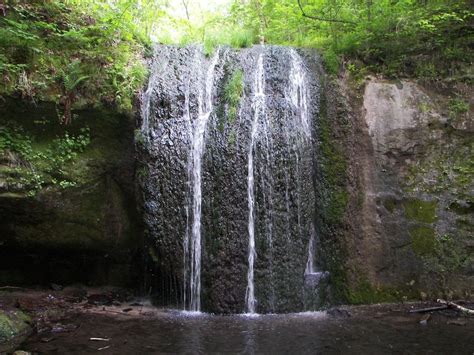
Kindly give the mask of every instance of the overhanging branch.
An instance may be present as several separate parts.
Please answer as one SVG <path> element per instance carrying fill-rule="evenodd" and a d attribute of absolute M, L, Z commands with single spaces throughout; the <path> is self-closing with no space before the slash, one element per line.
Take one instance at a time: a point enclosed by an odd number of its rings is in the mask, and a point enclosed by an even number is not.
<path fill-rule="evenodd" d="M 301 5 L 301 0 L 297 0 L 299 7 L 303 16 L 307 18 L 319 21 L 329 22 L 338 23 L 344 23 L 354 25 L 358 24 L 357 23 L 352 21 L 336 19 L 332 19 L 320 17 L 312 15 L 308 15 L 304 10 L 302 3 Z"/>

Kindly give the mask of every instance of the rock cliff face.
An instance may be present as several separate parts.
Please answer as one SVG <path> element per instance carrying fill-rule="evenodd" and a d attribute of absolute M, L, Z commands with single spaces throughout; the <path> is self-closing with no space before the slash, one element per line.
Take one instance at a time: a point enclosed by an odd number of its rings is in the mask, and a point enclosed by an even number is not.
<path fill-rule="evenodd" d="M 304 279 L 315 214 L 314 160 L 319 102 L 318 58 L 314 53 L 306 55 L 284 47 L 256 47 L 240 51 L 222 48 L 207 59 L 199 48 L 180 48 L 158 47 L 153 64 L 153 72 L 142 106 L 145 110 L 142 116 L 142 156 L 144 175 L 142 180 L 144 214 L 151 259 L 155 259 L 156 273 L 153 288 L 162 298 L 162 303 L 182 306 L 183 302 L 193 310 L 192 301 L 194 291 L 201 289 L 202 309 L 209 311 L 240 313 L 249 308 L 252 298 L 257 299 L 257 312 L 280 312 L 300 310 L 314 297 L 314 289 L 305 289 Z M 242 87 L 233 108 L 231 97 L 236 85 Z M 241 84 L 234 85 L 237 77 Z"/>
<path fill-rule="evenodd" d="M 332 302 L 364 303 L 443 296 L 472 297 L 473 273 L 472 207 L 473 195 L 473 132 L 469 106 L 460 98 L 430 91 L 411 81 L 391 82 L 375 79 L 367 80 L 363 94 L 349 88 L 353 83 L 347 78 L 336 81 L 323 75 L 314 53 L 300 53 L 307 75 L 310 144 L 297 139 L 302 126 L 301 108 L 291 104 L 291 50 L 278 47 L 256 48 L 239 52 L 224 49 L 215 57 L 204 59 L 198 49 L 162 48 L 155 58 L 154 71 L 143 105 L 146 109 L 142 119 L 143 202 L 150 258 L 154 261 L 150 281 L 164 304 L 185 305 L 198 285 L 204 309 L 219 312 L 241 312 L 246 311 L 252 291 L 258 312 L 282 312 L 316 308 Z M 199 210 L 195 209 L 196 193 L 195 146 L 197 123 L 202 116 L 208 119 L 204 130 L 199 185 Z M 226 97 L 227 86 L 236 71 L 243 71 L 243 88 L 236 115 L 232 116 Z M 258 84 L 258 57 L 263 53 L 263 80 Z M 194 245 L 196 211 L 199 211 L 199 243 Z M 259 92 L 265 97 L 263 111 L 255 98 Z M 253 122 L 261 125 L 254 145 Z M 199 256 L 199 277 L 189 276 L 196 272 L 195 255 Z M 249 208 L 255 208 L 254 220 L 249 221 Z M 252 237 L 257 257 L 251 258 Z M 201 101 L 207 94 L 211 99 L 208 106 Z M 209 88 L 204 87 L 210 72 L 212 76 Z M 255 191 L 248 190 L 252 180 Z M 199 255 L 192 250 L 197 244 Z M 210 107 L 210 117 L 204 115 Z"/>
<path fill-rule="evenodd" d="M 8 148 L 2 152 L 0 169 L 0 284 L 13 285 L 70 284 L 76 282 L 88 284 L 113 284 L 123 286 L 139 285 L 139 276 L 133 274 L 139 266 L 140 257 L 138 253 L 141 243 L 138 218 L 135 206 L 134 191 L 133 120 L 108 111 L 84 110 L 75 112 L 73 124 L 67 126 L 61 125 L 54 105 L 45 103 L 33 104 L 18 100 L 6 100 L 0 106 L 1 128 L 15 127 L 17 134 L 13 138 L 2 130 L 2 138 L 14 141 L 6 146 L 22 144 L 29 149 L 28 155 L 47 154 L 48 158 L 41 158 L 39 164 L 29 162 Z M 49 153 L 45 147 L 55 147 L 53 143 L 67 132 L 71 137 L 86 127 L 90 129 L 90 142 L 81 153 L 71 153 L 67 145 L 59 147 L 63 152 Z M 51 169 L 49 159 L 69 159 L 64 152 L 76 156 L 73 160 L 61 165 L 61 172 Z M 63 187 L 53 179 L 66 175 L 72 179 L 65 181 L 76 186 Z M 41 179 L 36 185 L 41 187 L 31 192 L 33 172 Z M 48 168 L 48 174 L 40 174 Z M 43 176 L 51 177 L 47 182 Z"/>
<path fill-rule="evenodd" d="M 468 103 L 457 97 L 451 97 L 428 90 L 413 82 L 407 81 L 392 83 L 381 80 L 372 79 L 366 83 L 362 105 L 353 117 L 355 127 L 352 144 L 351 163 L 352 183 L 359 191 L 352 192 L 353 210 L 358 206 L 359 212 L 352 211 L 348 217 L 355 233 L 348 240 L 348 268 L 351 301 L 364 302 L 388 299 L 431 297 L 447 297 L 472 298 L 474 293 L 474 209 L 474 136 L 472 114 Z"/>
<path fill-rule="evenodd" d="M 326 78 L 314 52 L 267 46 L 237 51 L 223 48 L 207 58 L 199 48 L 160 47 L 151 66 L 151 76 L 140 106 L 142 112 L 135 125 L 130 118 L 101 110 L 76 111 L 72 126 L 58 125 L 56 108 L 48 104 L 31 105 L 19 100 L 5 100 L 0 107 L 0 134 L 15 142 L 7 143 L 34 155 L 40 153 L 68 131 L 72 136 L 88 125 L 91 143 L 61 166 L 64 171 L 55 172 L 52 164 L 34 165 L 8 150 L 1 152 L 0 171 L 0 284 L 21 285 L 79 282 L 139 287 L 142 283 L 157 295 L 161 304 L 191 308 L 199 293 L 202 310 L 221 312 L 244 312 L 253 301 L 257 312 L 284 312 L 316 308 L 333 302 L 363 303 L 437 297 L 473 298 L 474 289 L 474 125 L 472 117 L 472 89 L 465 87 L 443 92 L 408 81 L 391 82 L 373 78 L 365 82 L 363 92 L 351 88 L 351 80 Z M 31 139 L 31 148 L 7 133 L 12 125 L 21 126 L 23 134 Z M 35 169 L 47 170 L 49 181 L 39 181 Z M 147 268 L 144 273 L 141 250 L 144 240 Z M 56 176 L 67 176 L 72 178 L 60 181 Z M 33 193 L 30 185 L 40 186 Z"/>

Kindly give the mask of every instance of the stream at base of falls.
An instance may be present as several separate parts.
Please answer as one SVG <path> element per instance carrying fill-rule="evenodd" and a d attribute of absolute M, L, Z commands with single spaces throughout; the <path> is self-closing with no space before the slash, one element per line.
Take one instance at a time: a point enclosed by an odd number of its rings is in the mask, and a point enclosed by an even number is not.
<path fill-rule="evenodd" d="M 148 307 L 130 311 L 130 314 L 121 314 L 120 307 L 113 310 L 109 307 L 90 308 L 61 321 L 64 328 L 76 330 L 65 332 L 44 331 L 31 337 L 19 349 L 37 353 L 84 354 L 102 349 L 102 353 L 127 354 L 161 354 L 165 353 L 206 354 L 212 353 L 273 354 L 339 354 L 343 353 L 372 354 L 402 353 L 407 354 L 472 354 L 474 350 L 472 339 L 474 328 L 474 318 L 460 317 L 457 313 L 434 312 L 425 326 L 419 322 L 423 315 L 407 313 L 411 307 L 420 308 L 427 305 L 389 304 L 371 306 L 345 307 L 326 312 L 313 312 L 272 315 L 254 315 L 250 317 L 241 315 L 226 316 L 192 312 L 170 311 Z M 109 341 L 91 341 L 90 338 L 103 338 Z"/>

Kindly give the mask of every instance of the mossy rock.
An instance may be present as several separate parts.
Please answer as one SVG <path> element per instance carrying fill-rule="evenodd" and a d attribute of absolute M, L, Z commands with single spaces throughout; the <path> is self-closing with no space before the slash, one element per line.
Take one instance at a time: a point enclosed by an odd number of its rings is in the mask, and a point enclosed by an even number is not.
<path fill-rule="evenodd" d="M 375 287 L 366 279 L 361 279 L 357 285 L 353 289 L 349 291 L 349 295 L 348 299 L 351 304 L 369 304 L 373 303 L 396 302 L 401 298 L 399 292 L 393 289 L 389 289 L 381 287 Z"/>
<path fill-rule="evenodd" d="M 412 249 L 417 255 L 424 256 L 434 254 L 436 247 L 437 240 L 436 242 L 435 232 L 433 228 L 426 226 L 415 226 L 417 227 L 412 227 L 409 231 L 410 236 L 412 241 Z"/>
<path fill-rule="evenodd" d="M 436 221 L 436 215 L 437 201 L 425 201 L 418 199 L 411 199 L 404 202 L 403 205 L 406 217 L 410 220 L 425 223 L 432 223 Z"/>
<path fill-rule="evenodd" d="M 39 184 L 32 195 L 29 188 L 14 183 L 7 186 L 2 180 L 10 179 L 8 166 L 0 169 L 0 212 L 0 283 L 15 285 L 49 284 L 54 278 L 55 283 L 66 284 L 77 282 L 94 284 L 111 283 L 118 286 L 129 286 L 121 282 L 127 274 L 113 271 L 134 268 L 132 261 L 141 246 L 140 218 L 135 204 L 134 169 L 134 124 L 131 118 L 110 110 L 88 109 L 74 112 L 74 118 L 70 125 L 63 125 L 58 122 L 56 107 L 52 103 L 38 102 L 36 107 L 24 101 L 7 98 L 0 108 L 0 124 L 19 128 L 23 137 L 27 137 L 33 155 L 45 151 L 60 137 L 80 135 L 86 129 L 90 134 L 90 142 L 84 149 L 73 152 L 74 158 L 63 164 L 61 174 L 68 177 L 69 184 L 61 185 L 62 179 L 51 174 L 47 159 L 39 157 L 35 168 L 44 170 L 49 180 L 55 178 L 58 182 Z M 21 172 L 31 172 L 29 168 Z M 130 283 L 135 283 L 130 275 Z"/>
<path fill-rule="evenodd" d="M 18 310 L 12 311 L 6 311 L 0 310 L 0 352 L 6 351 L 7 352 L 13 349 L 17 344 L 21 343 L 27 335 L 31 333 L 31 328 L 29 324 L 31 321 L 30 317 L 24 313 Z"/>

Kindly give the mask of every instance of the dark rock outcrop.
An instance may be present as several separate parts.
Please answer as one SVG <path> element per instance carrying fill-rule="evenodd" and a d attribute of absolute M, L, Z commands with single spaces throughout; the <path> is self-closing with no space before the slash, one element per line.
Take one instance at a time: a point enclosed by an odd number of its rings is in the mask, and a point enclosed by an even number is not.
<path fill-rule="evenodd" d="M 301 53 L 309 92 L 309 126 L 306 133 L 300 123 L 297 108 L 291 103 L 289 78 L 292 62 L 292 50 L 284 47 L 255 47 L 239 51 L 223 48 L 219 49 L 219 59 L 215 67 L 212 99 L 214 108 L 207 124 L 202 166 L 202 214 L 201 218 L 202 248 L 202 304 L 205 311 L 232 313 L 244 312 L 248 264 L 248 159 L 254 115 L 255 73 L 259 54 L 263 52 L 265 96 L 265 114 L 260 119 L 254 150 L 256 260 L 255 265 L 255 289 L 258 312 L 286 312 L 304 309 L 304 274 L 308 256 L 308 246 L 314 215 L 314 153 L 319 99 L 318 58 L 314 53 Z M 211 61 L 195 48 L 158 47 L 149 87 L 142 106 L 146 111 L 142 117 L 142 169 L 147 173 L 142 177 L 143 207 L 150 258 L 155 264 L 152 285 L 164 304 L 181 305 L 184 281 L 183 270 L 183 243 L 192 223 L 192 191 L 189 162 L 193 131 L 199 115 L 199 95 L 202 95 L 206 71 Z M 243 71 L 243 92 L 236 118 L 231 116 L 226 96 L 227 86 L 236 71 Z M 299 136 L 303 133 L 314 136 L 306 142 Z"/>
<path fill-rule="evenodd" d="M 3 162 L 0 180 L 0 284 L 15 285 L 47 285 L 52 282 L 64 285 L 79 282 L 89 284 L 114 284 L 122 286 L 139 286 L 139 279 L 136 273 L 139 268 L 141 239 L 134 195 L 134 140 L 133 120 L 112 112 L 89 110 L 74 112 L 74 122 L 69 126 L 60 125 L 54 104 L 43 103 L 33 104 L 17 100 L 6 100 L 0 108 L 1 125 L 21 127 L 23 134 L 32 141 L 33 147 L 31 154 L 37 154 L 41 148 L 66 132 L 72 135 L 86 127 L 90 128 L 91 143 L 69 164 L 64 167 L 76 177 L 75 186 L 64 188 L 58 185 L 45 185 L 33 194 L 20 184 L 12 184 L 11 171 L 15 174 L 15 181 L 22 182 L 22 175 L 35 170 L 35 165 L 18 173 L 14 173 L 15 165 L 22 162 Z"/>

